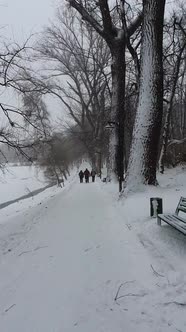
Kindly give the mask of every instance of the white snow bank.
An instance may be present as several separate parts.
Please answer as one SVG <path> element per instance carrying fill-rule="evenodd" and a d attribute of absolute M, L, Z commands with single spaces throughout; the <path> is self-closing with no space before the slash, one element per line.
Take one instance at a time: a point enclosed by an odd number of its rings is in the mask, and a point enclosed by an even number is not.
<path fill-rule="evenodd" d="M 29 193 L 34 190 L 41 188 L 47 185 L 46 179 L 45 179 L 42 171 L 38 168 L 34 166 L 11 166 L 7 167 L 4 174 L 2 172 L 0 175 L 0 203 L 3 203 L 7 201 L 12 200 Z"/>
<path fill-rule="evenodd" d="M 76 168 L 70 170 L 70 175 L 67 179 L 64 184 L 64 187 L 60 187 L 54 186 L 50 188 L 46 189 L 42 192 L 32 197 L 28 198 L 24 200 L 20 200 L 2 209 L 2 211 L 0 208 L 0 224 L 6 222 L 13 217 L 21 214 L 29 209 L 49 200 L 56 195 L 60 194 L 63 191 L 67 192 L 66 191 L 70 189 L 74 181 L 78 176 Z M 16 191 L 16 187 L 14 187 L 15 191 L 14 194 L 17 199 L 19 197 L 19 193 L 22 191 L 25 186 L 25 183 L 22 188 L 22 186 L 20 186 L 20 190 Z M 8 187 L 10 191 L 10 184 L 8 183 L 4 183 L 4 185 L 6 189 L 7 194 L 7 198 L 9 201 L 8 196 Z M 37 187 L 41 181 L 37 182 L 37 178 L 34 178 L 34 175 L 33 176 L 33 178 Z M 24 170 L 27 175 L 30 174 L 28 169 L 25 168 Z M 26 179 L 28 185 L 29 181 L 30 179 L 31 181 L 32 177 L 32 176 L 28 176 L 27 181 Z M 16 177 L 15 179 L 19 184 L 19 178 Z M 18 170 L 17 175 L 20 174 L 21 168 Z M 32 170 L 32 174 L 36 174 L 35 173 L 36 170 Z"/>
<path fill-rule="evenodd" d="M 129 229 L 137 235 L 142 244 L 148 251 L 150 256 L 155 256 L 158 258 L 160 271 L 167 272 L 167 263 L 175 273 L 177 279 L 177 274 L 179 275 L 178 279 L 186 280 L 185 278 L 186 274 L 186 266 L 185 262 L 186 252 L 186 237 L 175 229 L 163 222 L 161 227 L 157 226 L 157 222 L 156 218 L 150 218 L 150 197 L 159 197 L 163 199 L 163 213 L 174 213 L 178 204 L 180 197 L 182 196 L 186 197 L 186 166 L 180 166 L 173 169 L 166 169 L 164 176 L 160 174 L 158 176 L 159 187 L 148 186 L 141 192 L 131 194 L 127 197 L 120 198 L 117 204 L 118 214 L 121 216 L 123 224 Z M 116 198 L 116 186 L 112 184 L 102 184 L 102 187 L 106 188 L 107 192 L 115 198 Z M 171 270 L 169 276 L 171 279 Z M 186 214 L 184 214 L 185 220 L 186 218 Z"/>

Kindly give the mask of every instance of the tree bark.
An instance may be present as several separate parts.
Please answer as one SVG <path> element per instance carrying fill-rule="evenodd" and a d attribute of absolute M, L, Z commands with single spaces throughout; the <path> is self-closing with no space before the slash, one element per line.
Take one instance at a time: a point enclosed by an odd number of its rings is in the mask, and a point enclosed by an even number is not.
<path fill-rule="evenodd" d="M 142 34 L 141 59 L 141 68 L 139 94 L 139 99 L 134 128 L 130 155 L 127 176 L 126 175 L 125 186 L 130 190 L 134 190 L 141 184 L 147 184 L 156 185 L 156 169 L 158 154 L 158 147 L 161 128 L 163 109 L 163 79 L 162 56 L 163 23 L 164 16 L 165 0 L 143 0 L 144 12 Z"/>
<path fill-rule="evenodd" d="M 125 112 L 124 108 L 125 102 L 125 44 L 123 40 L 114 43 L 111 49 L 112 57 L 111 73 L 112 75 L 112 92 L 111 111 L 110 124 L 111 128 L 109 150 L 108 178 L 113 177 L 115 173 L 119 181 L 119 192 L 122 188 L 123 175 L 124 171 L 124 130 Z"/>

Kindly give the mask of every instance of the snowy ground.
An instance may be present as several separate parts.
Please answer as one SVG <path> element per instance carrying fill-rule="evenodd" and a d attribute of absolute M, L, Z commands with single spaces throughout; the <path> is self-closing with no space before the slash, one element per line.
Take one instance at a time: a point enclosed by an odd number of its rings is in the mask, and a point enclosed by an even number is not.
<path fill-rule="evenodd" d="M 113 200 L 115 188 L 111 185 L 98 182 L 86 184 L 81 184 L 74 178 L 62 189 L 51 188 L 40 194 L 33 200 L 29 199 L 12 205 L 0 211 L 0 332 L 73 332 L 161 332 L 186 331 L 186 267 L 185 263 L 186 247 L 186 239 L 178 232 L 165 224 L 161 227 L 156 226 L 156 219 L 149 219 L 149 198 L 153 195 L 163 197 L 164 211 L 174 211 L 181 195 L 186 196 L 186 169 L 178 168 L 169 172 L 160 178 L 162 189 L 153 189 L 132 195 L 122 201 Z"/>
<path fill-rule="evenodd" d="M 47 185 L 46 180 L 44 177 L 43 172 L 36 167 L 34 166 L 10 166 L 5 169 L 5 174 L 0 173 L 0 203 L 3 203 L 7 201 L 15 199 L 19 197 L 27 194 L 34 190 L 41 188 Z"/>

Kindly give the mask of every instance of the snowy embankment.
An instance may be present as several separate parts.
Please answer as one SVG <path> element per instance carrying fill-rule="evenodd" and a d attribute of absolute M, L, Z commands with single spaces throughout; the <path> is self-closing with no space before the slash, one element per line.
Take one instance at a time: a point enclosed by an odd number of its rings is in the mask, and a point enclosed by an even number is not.
<path fill-rule="evenodd" d="M 42 171 L 38 168 L 34 166 L 8 166 L 5 170 L 5 174 L 1 173 L 0 176 L 0 203 L 3 203 L 11 200 L 16 199 L 24 195 L 26 195 L 33 191 L 46 186 L 47 184 L 46 179 L 45 179 Z"/>
<path fill-rule="evenodd" d="M 19 201 L 21 202 L 25 199 L 32 198 L 33 200 L 35 196 L 41 193 L 47 189 L 56 186 L 53 184 L 49 184 L 44 176 L 43 171 L 39 167 L 33 166 L 10 166 L 6 169 L 5 173 L 1 173 L 0 180 L 1 189 L 0 192 L 0 209 L 4 208 Z M 73 175 L 76 169 L 71 170 L 71 175 L 68 179 L 67 183 L 72 180 Z"/>
<path fill-rule="evenodd" d="M 121 210 L 121 214 L 125 216 L 125 224 L 137 234 L 142 244 L 148 248 L 152 254 L 162 257 L 162 269 L 164 269 L 164 260 L 171 260 L 170 264 L 174 266 L 174 270 L 176 271 L 177 265 L 180 273 L 180 268 L 186 276 L 186 265 L 182 263 L 186 257 L 186 237 L 168 225 L 163 222 L 162 227 L 157 227 L 156 219 L 150 218 L 150 197 L 161 197 L 163 200 L 163 213 L 174 213 L 175 211 L 181 196 L 186 197 L 186 166 L 179 166 L 177 168 L 166 170 L 164 175 L 159 174 L 158 177 L 159 187 L 150 187 L 143 192 L 131 195 L 127 199 L 122 201 L 119 205 Z M 182 215 L 186 220 L 186 213 Z"/>
<path fill-rule="evenodd" d="M 24 200 L 24 209 L 19 201 L 16 205 L 18 211 L 13 210 L 14 204 L 0 211 L 0 329 L 4 332 L 26 331 L 31 332 L 70 332 L 74 331 L 81 332 L 169 332 L 186 330 L 186 320 L 185 316 L 186 296 L 185 264 L 186 242 L 185 238 L 175 230 L 166 225 L 158 227 L 155 219 L 149 219 L 149 197 L 153 195 L 164 197 L 164 211 L 173 211 L 181 194 L 185 195 L 186 190 L 185 175 L 185 170 L 177 169 L 176 173 L 169 171 L 161 180 L 163 188 L 132 195 L 127 200 L 118 202 L 113 200 L 112 185 L 100 183 L 79 184 L 75 179 L 62 190 L 51 188 L 40 194 L 33 200 Z M 177 173 L 176 180 L 168 179 Z"/>

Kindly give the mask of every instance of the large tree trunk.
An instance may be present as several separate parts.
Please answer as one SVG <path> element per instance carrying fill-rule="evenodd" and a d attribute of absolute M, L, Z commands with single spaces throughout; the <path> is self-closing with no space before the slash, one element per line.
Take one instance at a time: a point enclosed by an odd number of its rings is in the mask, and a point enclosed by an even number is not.
<path fill-rule="evenodd" d="M 142 33 L 141 62 L 141 69 L 139 95 L 139 99 L 133 134 L 133 137 L 125 186 L 130 190 L 136 189 L 139 184 L 147 184 L 156 185 L 156 167 L 158 155 L 158 147 L 161 128 L 163 108 L 163 79 L 162 56 L 162 48 L 163 26 L 165 0 L 144 0 L 143 3 L 144 9 L 144 13 Z"/>
<path fill-rule="evenodd" d="M 111 49 L 112 57 L 112 64 L 111 68 L 112 78 L 112 102 L 111 109 L 110 126 L 111 130 L 110 134 L 109 153 L 108 178 L 112 177 L 117 176 L 119 181 L 119 189 L 121 192 L 122 186 L 123 177 L 124 169 L 124 128 L 125 112 L 124 108 L 125 100 L 125 45 L 123 41 L 117 41 Z"/>

